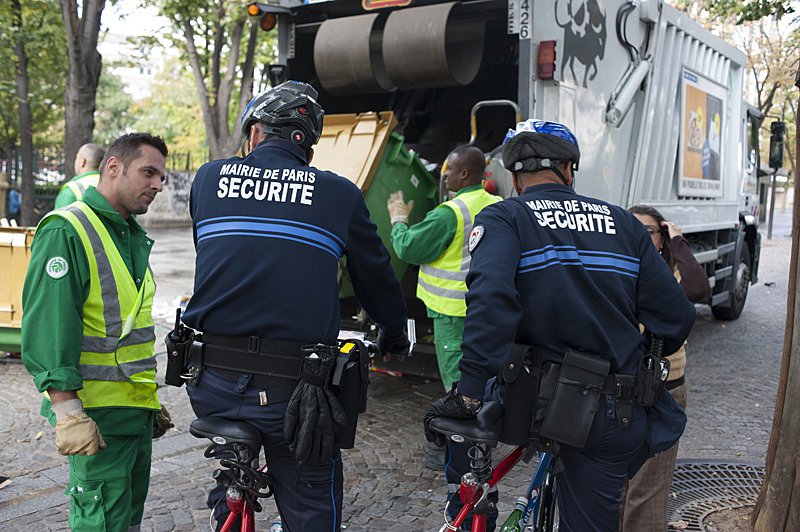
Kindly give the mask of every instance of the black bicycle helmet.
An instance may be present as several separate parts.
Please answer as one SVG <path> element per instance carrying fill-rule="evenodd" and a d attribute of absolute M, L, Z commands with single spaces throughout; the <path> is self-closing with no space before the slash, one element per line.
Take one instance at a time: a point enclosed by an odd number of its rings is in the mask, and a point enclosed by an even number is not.
<path fill-rule="evenodd" d="M 289 140 L 307 149 L 317 143 L 322 131 L 324 111 L 317 101 L 318 93 L 312 86 L 303 82 L 289 80 L 253 98 L 244 111 L 241 121 L 241 129 L 243 136 L 247 138 L 250 128 L 255 122 L 263 123 L 265 133 Z"/>
<path fill-rule="evenodd" d="M 573 133 L 563 124 L 530 119 L 524 122 L 520 122 L 515 130 L 509 130 L 504 141 L 503 156 L 503 165 L 512 172 L 532 172 L 545 169 L 553 169 L 553 163 L 571 162 L 573 166 L 573 171 L 577 171 L 580 159 L 580 152 L 577 140 Z"/>

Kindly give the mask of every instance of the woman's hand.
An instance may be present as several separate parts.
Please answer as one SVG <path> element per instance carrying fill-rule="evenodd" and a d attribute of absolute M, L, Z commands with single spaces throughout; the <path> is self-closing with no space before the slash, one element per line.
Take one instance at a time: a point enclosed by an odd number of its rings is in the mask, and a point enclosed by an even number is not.
<path fill-rule="evenodd" d="M 677 225 L 670 221 L 664 221 L 660 224 L 668 229 L 669 237 L 671 240 L 677 236 L 682 236 L 682 231 Z"/>

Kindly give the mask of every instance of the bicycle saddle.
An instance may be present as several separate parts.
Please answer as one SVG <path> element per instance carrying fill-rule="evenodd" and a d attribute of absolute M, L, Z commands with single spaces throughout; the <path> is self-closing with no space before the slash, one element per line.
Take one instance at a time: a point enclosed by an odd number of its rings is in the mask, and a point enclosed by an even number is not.
<path fill-rule="evenodd" d="M 498 431 L 496 425 L 503 413 L 503 407 L 498 401 L 485 402 L 475 418 L 469 419 L 459 419 L 444 417 L 438 417 L 430 422 L 431 429 L 446 436 L 455 443 L 467 442 L 482 443 L 495 448 L 498 442 Z"/>
<path fill-rule="evenodd" d="M 253 426 L 245 422 L 239 421 L 235 421 L 219 417 L 202 417 L 193 421 L 190 426 L 190 433 L 194 436 L 200 438 L 206 438 L 217 444 L 222 445 L 232 443 L 238 443 L 246 445 L 257 455 L 260 450 L 262 443 L 262 437 L 260 432 Z"/>

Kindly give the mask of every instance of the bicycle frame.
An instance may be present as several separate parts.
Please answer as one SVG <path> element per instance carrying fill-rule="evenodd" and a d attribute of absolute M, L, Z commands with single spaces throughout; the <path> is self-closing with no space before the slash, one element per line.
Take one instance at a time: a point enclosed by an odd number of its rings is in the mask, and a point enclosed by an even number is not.
<path fill-rule="evenodd" d="M 501 460 L 493 470 L 490 479 L 482 485 L 476 487 L 462 483 L 459 490 L 464 505 L 451 524 L 446 522 L 439 532 L 457 531 L 475 507 L 485 499 L 491 489 L 505 477 L 518 463 L 523 457 L 526 447 L 521 445 L 515 447 Z M 541 456 L 535 472 L 528 486 L 526 496 L 529 500 L 521 522 L 526 525 L 531 521 L 535 526 L 539 519 L 539 515 L 543 483 L 552 459 L 552 455 L 545 451 Z M 487 522 L 485 513 L 477 513 L 473 515 L 471 532 L 485 532 Z"/>
<path fill-rule="evenodd" d="M 493 470 L 489 480 L 472 493 L 472 498 L 469 493 L 465 493 L 468 500 L 464 501 L 464 505 L 461 510 L 452 523 L 447 523 L 441 528 L 440 532 L 448 530 L 453 531 L 457 531 L 474 507 L 482 501 L 493 487 L 508 474 L 513 467 L 521 460 L 525 450 L 525 446 L 517 446 L 502 459 Z M 472 532 L 485 532 L 486 524 L 486 518 L 485 514 L 475 514 L 473 517 Z M 463 483 L 460 489 L 470 490 L 470 487 L 465 487 Z"/>
<path fill-rule="evenodd" d="M 253 496 L 248 493 L 235 486 L 230 486 L 226 492 L 226 503 L 230 511 L 227 518 L 220 531 L 223 532 L 255 532 L 255 509 L 251 500 Z M 241 524 L 239 530 L 234 529 L 236 519 L 241 516 Z M 267 469 L 267 466 L 265 465 L 257 471 L 264 473 Z"/>

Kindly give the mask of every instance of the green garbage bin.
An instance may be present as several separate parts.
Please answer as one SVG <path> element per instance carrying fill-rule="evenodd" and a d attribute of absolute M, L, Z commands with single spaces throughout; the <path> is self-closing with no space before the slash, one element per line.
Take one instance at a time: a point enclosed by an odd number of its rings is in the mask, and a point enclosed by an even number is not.
<path fill-rule="evenodd" d="M 402 189 L 406 201 L 414 200 L 414 208 L 410 215 L 410 224 L 423 219 L 428 211 L 436 206 L 437 182 L 424 166 L 417 154 L 405 148 L 403 136 L 393 131 L 398 123 L 391 111 L 377 113 L 327 115 L 324 120 L 324 129 L 315 150 L 313 165 L 336 173 L 349 179 L 361 189 L 372 219 L 384 244 L 390 253 L 393 269 L 401 280 L 409 265 L 397 258 L 392 249 L 390 238 L 391 227 L 386 206 L 390 193 Z M 346 270 L 342 269 L 340 298 L 345 299 L 354 295 Z M 406 297 L 414 298 L 414 293 L 407 293 Z"/>
<path fill-rule="evenodd" d="M 398 279 L 402 279 L 409 265 L 396 256 L 390 241 L 391 225 L 387 210 L 387 202 L 391 193 L 402 190 L 406 202 L 414 200 L 414 206 L 409 218 L 409 223 L 413 224 L 423 219 L 429 210 L 436 206 L 437 196 L 437 182 L 425 167 L 417 154 L 404 146 L 404 136 L 392 131 L 378 167 L 363 195 L 372 220 L 376 224 L 379 234 L 391 257 L 392 265 Z M 354 296 L 349 279 L 345 273 L 342 279 L 339 298 Z"/>

